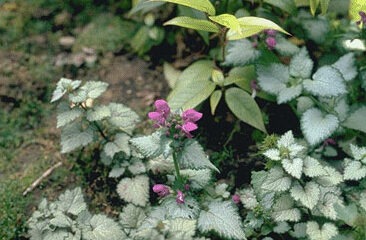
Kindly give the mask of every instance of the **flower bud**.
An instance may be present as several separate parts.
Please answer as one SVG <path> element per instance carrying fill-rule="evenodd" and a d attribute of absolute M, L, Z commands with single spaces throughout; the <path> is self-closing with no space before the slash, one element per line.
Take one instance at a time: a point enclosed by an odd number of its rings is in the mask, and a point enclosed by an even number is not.
<path fill-rule="evenodd" d="M 165 185 L 161 184 L 157 184 L 153 186 L 153 192 L 157 194 L 158 194 L 159 197 L 163 197 L 169 195 L 170 193 L 169 187 Z"/>
<path fill-rule="evenodd" d="M 240 196 L 236 194 L 235 193 L 232 197 L 232 199 L 235 204 L 239 204 L 241 200 L 240 201 Z"/>
<path fill-rule="evenodd" d="M 183 204 L 185 203 L 184 198 L 185 196 L 183 192 L 179 190 L 177 192 L 176 202 L 179 204 Z"/>
<path fill-rule="evenodd" d="M 275 47 L 277 43 L 275 39 L 276 38 L 270 37 L 269 36 L 266 40 L 266 44 L 267 44 L 269 50 L 273 50 Z"/>

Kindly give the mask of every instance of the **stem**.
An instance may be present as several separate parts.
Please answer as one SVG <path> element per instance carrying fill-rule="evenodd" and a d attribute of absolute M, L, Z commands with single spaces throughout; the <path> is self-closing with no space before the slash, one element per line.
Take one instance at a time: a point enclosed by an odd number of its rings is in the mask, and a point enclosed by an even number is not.
<path fill-rule="evenodd" d="M 173 149 L 173 155 L 172 153 L 173 157 L 174 165 L 175 169 L 177 182 L 182 185 L 183 183 L 180 173 L 179 164 L 178 162 L 176 149 Z"/>
<path fill-rule="evenodd" d="M 231 131 L 229 136 L 226 142 L 224 143 L 224 147 L 226 147 L 228 143 L 232 140 L 234 134 L 240 130 L 240 120 L 237 120 L 232 131 Z"/>
<path fill-rule="evenodd" d="M 324 111 L 328 113 L 334 113 L 334 111 L 333 111 L 319 101 L 314 97 L 315 96 L 310 95 L 309 96 L 314 103 L 320 108 Z"/>
<path fill-rule="evenodd" d="M 226 54 L 226 47 L 227 43 L 226 38 L 226 34 L 228 30 L 225 28 L 223 29 L 222 30 L 222 34 L 220 38 L 220 40 L 222 48 L 222 54 L 223 62 L 225 62 Z"/>

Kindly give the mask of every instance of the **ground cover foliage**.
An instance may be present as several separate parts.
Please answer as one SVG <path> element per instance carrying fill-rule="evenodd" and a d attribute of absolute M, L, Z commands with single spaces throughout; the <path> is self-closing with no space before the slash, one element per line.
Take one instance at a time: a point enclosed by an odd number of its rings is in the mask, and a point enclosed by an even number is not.
<path fill-rule="evenodd" d="M 73 183 L 68 190 L 50 194 L 51 200 L 20 197 L 21 191 L 45 169 L 41 167 L 17 183 L 2 185 L 3 207 L 0 213 L 4 220 L 1 236 L 7 239 L 29 238 L 34 239 L 306 239 L 314 240 L 364 239 L 366 235 L 366 191 L 365 90 L 366 78 L 365 41 L 366 7 L 362 1 L 319 0 L 259 1 L 228 0 L 215 2 L 207 0 L 193 1 L 170 0 L 164 1 L 116 1 L 100 2 L 88 0 L 81 2 L 35 1 L 32 6 L 16 1 L 2 3 L 1 29 L 4 33 L 0 39 L 5 49 L 25 52 L 29 59 L 19 65 L 26 65 L 38 90 L 29 89 L 25 97 L 1 98 L 13 105 L 2 111 L 1 145 L 4 158 L 0 165 L 13 170 L 12 161 L 18 154 L 10 151 L 30 141 L 21 134 L 10 132 L 8 127 L 32 130 L 43 126 L 39 121 L 54 109 L 57 127 L 60 131 L 60 152 L 71 168 L 53 173 L 54 185 Z M 132 52 L 150 62 L 152 66 L 160 66 L 171 90 L 165 100 L 154 97 L 148 102 L 152 108 L 142 110 L 130 108 L 128 102 L 106 101 L 102 99 L 111 89 L 106 81 L 81 72 L 92 72 L 105 62 L 110 54 L 118 55 Z M 44 46 L 26 40 L 37 33 L 46 36 L 52 47 L 46 51 L 48 57 L 57 54 L 54 64 L 32 57 L 45 52 Z M 13 77 L 15 70 L 10 68 L 4 75 Z M 17 111 L 27 116 L 14 120 Z M 66 181 L 69 169 L 76 176 Z M 56 75 L 61 77 L 57 84 L 52 80 Z M 26 213 L 24 208 L 39 205 Z M 0 177 L 9 178 L 10 174 Z M 42 161 L 47 163 L 47 156 Z"/>

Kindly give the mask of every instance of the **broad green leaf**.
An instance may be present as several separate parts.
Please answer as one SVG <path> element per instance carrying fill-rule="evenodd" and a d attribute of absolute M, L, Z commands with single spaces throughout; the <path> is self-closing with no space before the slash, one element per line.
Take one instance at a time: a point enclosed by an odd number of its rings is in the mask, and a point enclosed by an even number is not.
<path fill-rule="evenodd" d="M 218 16 L 211 16 L 208 18 L 215 22 L 228 28 L 240 33 L 241 29 L 241 28 L 240 24 L 238 20 L 234 15 L 228 14 L 222 14 Z"/>
<path fill-rule="evenodd" d="M 135 128 L 137 124 L 140 120 L 139 116 L 133 110 L 126 106 L 122 104 L 112 103 L 111 102 L 108 106 L 110 110 L 111 114 L 110 118 L 108 118 L 108 122 L 112 125 L 120 129 L 121 130 L 131 134 L 132 132 Z"/>
<path fill-rule="evenodd" d="M 330 66 L 324 66 L 319 68 L 313 76 L 313 80 L 308 79 L 303 81 L 303 87 L 314 95 L 324 97 L 336 97 L 347 92 L 342 75 L 341 75 L 340 71 Z"/>
<path fill-rule="evenodd" d="M 91 229 L 85 228 L 83 232 L 83 238 L 85 238 L 85 240 L 118 240 L 126 238 L 126 236 L 121 227 L 112 219 L 107 217 L 107 216 L 100 214 L 96 215 L 95 215 L 91 218 L 90 223 Z"/>
<path fill-rule="evenodd" d="M 357 70 L 356 61 L 354 53 L 349 53 L 345 55 L 338 59 L 338 61 L 332 65 L 332 66 L 336 68 L 342 73 L 344 80 L 348 82 L 349 81 L 353 80 L 357 75 L 358 74 Z"/>
<path fill-rule="evenodd" d="M 254 62 L 260 58 L 262 54 L 262 52 L 256 48 L 253 47 L 252 42 L 246 39 L 241 39 L 234 41 L 230 41 L 227 46 L 227 51 L 223 65 L 228 66 L 233 66 L 235 67 L 240 66 L 244 66 L 250 64 Z"/>
<path fill-rule="evenodd" d="M 180 71 L 176 69 L 170 64 L 166 62 L 164 62 L 163 68 L 164 76 L 167 81 L 170 88 L 174 89 L 175 86 L 177 81 L 178 80 L 180 75 L 181 75 L 181 71 Z"/>
<path fill-rule="evenodd" d="M 334 206 L 337 213 L 337 218 L 343 221 L 348 225 L 352 227 L 354 227 L 358 217 L 359 217 L 358 212 L 357 206 L 353 203 L 349 205 L 334 204 L 336 205 Z"/>
<path fill-rule="evenodd" d="M 315 14 L 320 2 L 320 0 L 310 0 L 310 9 L 313 16 L 315 16 Z"/>
<path fill-rule="evenodd" d="M 329 114 L 325 114 L 316 108 L 311 108 L 304 113 L 301 118 L 301 128 L 304 135 L 307 141 L 312 145 L 316 145 L 330 136 L 336 131 L 339 125 L 339 120 L 335 115 Z"/>
<path fill-rule="evenodd" d="M 274 167 L 269 171 L 267 176 L 262 185 L 261 188 L 267 191 L 282 192 L 287 190 L 290 189 L 291 185 L 291 178 L 286 175 L 285 174 L 281 167 Z"/>
<path fill-rule="evenodd" d="M 363 166 L 361 162 L 357 161 L 354 161 L 350 160 L 349 162 L 344 165 L 346 165 L 344 169 L 344 180 L 359 180 L 363 179 L 366 175 L 366 166 Z"/>
<path fill-rule="evenodd" d="M 291 76 L 302 79 L 306 79 L 310 77 L 312 72 L 313 66 L 313 61 L 311 60 L 305 47 L 304 47 L 293 57 L 290 63 L 289 70 Z"/>
<path fill-rule="evenodd" d="M 198 30 L 210 32 L 215 32 L 215 33 L 219 32 L 219 28 L 213 23 L 209 21 L 206 20 L 196 19 L 189 17 L 181 16 L 183 17 L 176 17 L 164 23 L 165 27 L 167 25 L 173 25 Z"/>
<path fill-rule="evenodd" d="M 240 67 L 234 68 L 229 72 L 229 76 L 225 79 L 225 86 L 235 83 L 233 84 L 237 85 L 237 86 L 251 94 L 252 94 L 253 91 L 252 86 L 252 81 L 256 79 L 257 77 L 254 65 L 250 65 L 245 67 Z M 274 96 L 267 93 L 263 91 L 257 91 L 256 94 L 257 97 L 264 99 L 268 101 L 275 102 L 276 100 Z"/>
<path fill-rule="evenodd" d="M 209 169 L 201 169 L 197 170 L 191 169 L 184 169 L 180 171 L 180 172 L 182 176 L 189 180 L 190 184 L 190 188 L 191 187 L 194 189 L 202 189 L 210 183 L 211 179 L 211 170 Z"/>
<path fill-rule="evenodd" d="M 271 21 L 264 18 L 254 17 L 243 17 L 238 19 L 239 22 L 241 27 L 241 32 L 239 33 L 235 31 L 230 29 L 227 34 L 227 38 L 230 40 L 235 40 L 248 37 L 258 33 L 266 29 L 271 29 L 288 34 L 290 34 L 287 32 L 275 23 Z"/>
<path fill-rule="evenodd" d="M 290 174 L 292 176 L 298 179 L 301 177 L 303 168 L 303 160 L 300 158 L 296 158 L 292 159 L 283 159 L 282 161 L 282 165 L 286 172 Z"/>
<path fill-rule="evenodd" d="M 277 43 L 275 47 L 275 50 L 281 54 L 283 56 L 290 56 L 294 55 L 300 51 L 299 47 L 294 44 L 287 39 L 279 35 L 276 36 L 276 41 Z"/>
<path fill-rule="evenodd" d="M 207 13 L 210 15 L 215 15 L 216 12 L 214 7 L 209 0 L 149 0 L 152 2 L 158 1 L 167 2 L 178 4 L 192 8 L 196 9 L 203 12 Z"/>
<path fill-rule="evenodd" d="M 132 203 L 136 205 L 144 207 L 147 203 L 149 198 L 149 178 L 144 175 L 140 175 L 133 178 L 123 178 L 119 183 L 117 186 L 117 192 L 121 198 L 127 202 Z"/>
<path fill-rule="evenodd" d="M 327 173 L 324 169 L 324 168 L 318 160 L 309 156 L 307 156 L 304 160 L 304 166 L 303 171 L 306 176 L 311 177 L 316 177 L 323 176 L 327 175 Z"/>
<path fill-rule="evenodd" d="M 294 184 L 290 191 L 291 195 L 296 201 L 300 201 L 303 205 L 312 210 L 319 200 L 320 196 L 320 190 L 318 184 L 314 182 L 309 182 L 303 187 L 298 183 Z"/>
<path fill-rule="evenodd" d="M 119 216 L 120 221 L 119 221 L 124 228 L 137 228 L 146 217 L 145 213 L 143 209 L 134 205 L 130 203 L 126 206 L 123 209 Z"/>
<path fill-rule="evenodd" d="M 176 199 L 175 197 L 170 197 L 165 199 L 162 205 L 166 211 L 166 217 L 172 219 L 180 218 L 189 219 L 197 219 L 198 215 L 200 211 L 200 206 L 198 202 L 192 197 L 189 196 L 185 198 L 185 204 L 177 204 Z"/>
<path fill-rule="evenodd" d="M 354 158 L 355 159 L 360 161 L 365 164 L 366 164 L 366 147 L 359 147 L 353 144 L 351 144 L 350 147 L 352 155 Z"/>
<path fill-rule="evenodd" d="M 161 133 L 161 131 L 157 131 L 151 135 L 139 137 L 131 138 L 130 143 L 144 156 L 150 158 L 154 158 L 160 156 L 164 152 L 166 145 L 170 143 L 169 139 L 165 137 L 166 136 Z"/>
<path fill-rule="evenodd" d="M 129 15 L 132 15 L 140 11 L 143 13 L 147 12 L 153 9 L 161 6 L 165 4 L 164 2 L 151 2 L 148 0 L 138 0 L 137 4 L 133 6 L 133 7 L 129 13 Z"/>
<path fill-rule="evenodd" d="M 69 123 L 73 121 L 79 117 L 83 114 L 83 110 L 78 107 L 77 106 L 71 109 L 68 103 L 64 102 L 62 102 L 58 105 L 57 110 L 57 128 L 64 126 Z"/>
<path fill-rule="evenodd" d="M 301 218 L 301 213 L 299 209 L 295 208 L 293 199 L 292 198 L 289 194 L 282 194 L 276 201 L 276 202 L 273 207 L 272 217 L 273 217 L 275 221 L 283 221 L 298 222 Z"/>
<path fill-rule="evenodd" d="M 213 116 L 215 113 L 216 108 L 218 105 L 221 99 L 222 95 L 222 91 L 221 90 L 217 90 L 213 92 L 210 98 L 210 102 L 211 112 Z"/>
<path fill-rule="evenodd" d="M 213 68 L 213 64 L 212 61 L 202 60 L 194 63 L 182 72 L 175 87 L 168 97 L 168 101 L 170 106 L 173 111 L 183 108 L 183 110 L 195 107 L 208 98 L 215 89 L 216 84 L 211 81 L 210 80 Z"/>
<path fill-rule="evenodd" d="M 329 5 L 329 4 L 331 0 L 320 0 L 321 10 L 323 15 L 325 15 L 328 9 Z"/>
<path fill-rule="evenodd" d="M 182 168 L 199 169 L 212 169 L 218 172 L 220 171 L 210 162 L 210 161 L 208 157 L 205 153 L 201 145 L 196 141 L 192 139 L 189 139 L 185 141 L 183 148 L 181 152 L 179 152 L 177 157 L 179 163 Z"/>
<path fill-rule="evenodd" d="M 349 128 L 361 131 L 366 133 L 366 126 L 365 122 L 366 116 L 366 107 L 364 106 L 362 107 L 361 107 L 352 113 L 350 115 L 345 121 L 342 125 L 348 128 Z"/>
<path fill-rule="evenodd" d="M 224 76 L 222 72 L 218 70 L 214 69 L 212 72 L 212 78 L 213 82 L 214 82 L 220 86 L 224 86 Z"/>
<path fill-rule="evenodd" d="M 119 152 L 123 152 L 128 156 L 130 156 L 130 148 L 129 144 L 130 136 L 124 133 L 118 133 L 117 135 L 116 133 L 115 139 L 113 142 L 109 142 L 104 145 L 104 151 L 108 157 L 109 157 L 113 158 L 115 154 Z"/>
<path fill-rule="evenodd" d="M 237 117 L 244 122 L 266 133 L 266 131 L 263 120 L 261 112 L 258 105 L 252 97 L 245 91 L 238 88 L 233 87 L 225 91 L 225 99 L 228 106 L 233 113 Z"/>
<path fill-rule="evenodd" d="M 51 103 L 56 101 L 62 98 L 63 96 L 68 90 L 71 91 L 76 89 L 80 86 L 81 82 L 80 80 L 76 80 L 74 81 L 70 79 L 62 78 L 61 78 L 57 84 L 57 86 L 53 93 L 51 101 Z"/>
<path fill-rule="evenodd" d="M 66 190 L 63 194 L 59 196 L 58 201 L 54 202 L 57 204 L 59 210 L 69 213 L 70 213 L 75 216 L 76 216 L 84 210 L 86 210 L 86 204 L 83 197 L 81 188 L 79 187 L 76 188 L 72 190 Z"/>
<path fill-rule="evenodd" d="M 246 240 L 245 234 L 243 230 L 242 221 L 238 213 L 236 208 L 231 201 L 220 202 L 218 201 L 212 201 L 208 206 L 208 211 L 202 210 L 198 219 L 198 229 L 203 232 L 215 231 L 221 236 L 230 239 L 235 239 Z"/>
<path fill-rule="evenodd" d="M 94 138 L 94 130 L 90 127 L 89 127 L 85 130 L 83 130 L 80 122 L 75 122 L 65 126 L 62 130 L 61 135 L 61 153 L 67 153 L 72 151 L 79 147 L 88 145 L 88 144 L 92 142 Z"/>
<path fill-rule="evenodd" d="M 87 117 L 88 121 L 98 121 L 102 120 L 111 116 L 111 112 L 109 107 L 104 105 L 97 105 L 90 109 L 88 109 L 87 113 Z"/>
<path fill-rule="evenodd" d="M 338 230 L 336 226 L 332 223 L 324 223 L 322 227 L 320 228 L 318 223 L 313 221 L 309 221 L 308 223 L 307 221 L 307 227 L 306 232 L 309 237 L 310 240 L 329 240 L 338 235 Z"/>
<path fill-rule="evenodd" d="M 264 0 L 264 2 L 270 4 L 283 10 L 289 13 L 291 13 L 295 11 L 296 9 L 296 7 L 293 0 Z"/>
<path fill-rule="evenodd" d="M 163 223 L 169 231 L 173 237 L 173 239 L 192 239 L 195 234 L 196 230 L 196 224 L 197 220 L 195 219 L 194 219 L 174 218 L 176 219 L 172 219 L 163 221 Z"/>
<path fill-rule="evenodd" d="M 89 98 L 95 99 L 99 97 L 102 93 L 106 91 L 106 90 L 109 85 L 108 83 L 99 81 L 88 81 L 81 87 L 76 91 L 72 93 L 70 93 L 69 98 L 71 102 L 76 103 L 80 103 L 85 101 Z"/>

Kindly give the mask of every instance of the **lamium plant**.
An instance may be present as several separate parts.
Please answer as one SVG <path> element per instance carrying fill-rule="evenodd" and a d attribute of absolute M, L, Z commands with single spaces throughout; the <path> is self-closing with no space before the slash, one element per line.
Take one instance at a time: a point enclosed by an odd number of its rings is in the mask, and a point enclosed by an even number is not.
<path fill-rule="evenodd" d="M 164 70 L 172 90 L 166 100 L 159 99 L 154 102 L 154 109 L 142 118 L 126 105 L 118 103 L 100 104 L 99 98 L 109 85 L 104 82 L 60 79 L 53 94 L 51 103 L 57 102 L 57 127 L 61 129 L 61 152 L 66 154 L 77 150 L 95 153 L 96 160 L 108 170 L 108 178 L 115 178 L 118 183 L 115 190 L 121 200 L 119 219 L 114 219 L 102 214 L 95 214 L 88 210 L 80 187 L 68 190 L 52 203 L 44 199 L 29 220 L 29 234 L 32 240 L 46 239 L 101 240 L 203 240 L 207 239 L 268 240 L 284 239 L 317 240 L 364 240 L 366 235 L 366 128 L 366 98 L 365 31 L 366 17 L 362 9 L 357 10 L 357 19 L 340 21 L 337 14 L 325 14 L 334 1 L 271 1 L 220 1 L 215 5 L 209 0 L 143 0 L 136 3 L 130 14 L 141 12 L 145 15 L 145 31 L 155 29 L 152 9 L 168 3 L 177 3 L 180 15 L 169 20 L 164 24 L 197 30 L 207 44 L 207 55 L 192 63 L 182 71 L 173 68 L 171 64 L 165 63 Z M 226 110 L 256 130 L 263 137 L 248 160 L 255 168 L 245 171 L 252 181 L 239 185 L 234 185 L 244 172 L 237 169 L 229 174 L 211 161 L 204 148 L 195 137 L 200 131 L 200 121 L 203 117 L 202 103 L 208 99 L 212 115 L 218 114 L 216 110 L 223 97 L 227 106 Z M 282 108 L 294 111 L 295 127 L 279 132 L 269 130 L 272 120 L 284 119 L 270 112 L 274 108 Z M 137 128 L 142 119 L 148 119 L 152 133 L 146 136 Z M 259 14 L 254 17 L 243 7 L 249 5 Z M 265 7 L 282 13 L 269 15 Z M 226 13 L 227 8 L 236 14 Z M 261 16 L 271 16 L 269 21 Z M 141 54 L 147 49 L 141 48 Z M 230 144 L 230 138 L 224 145 Z"/>

